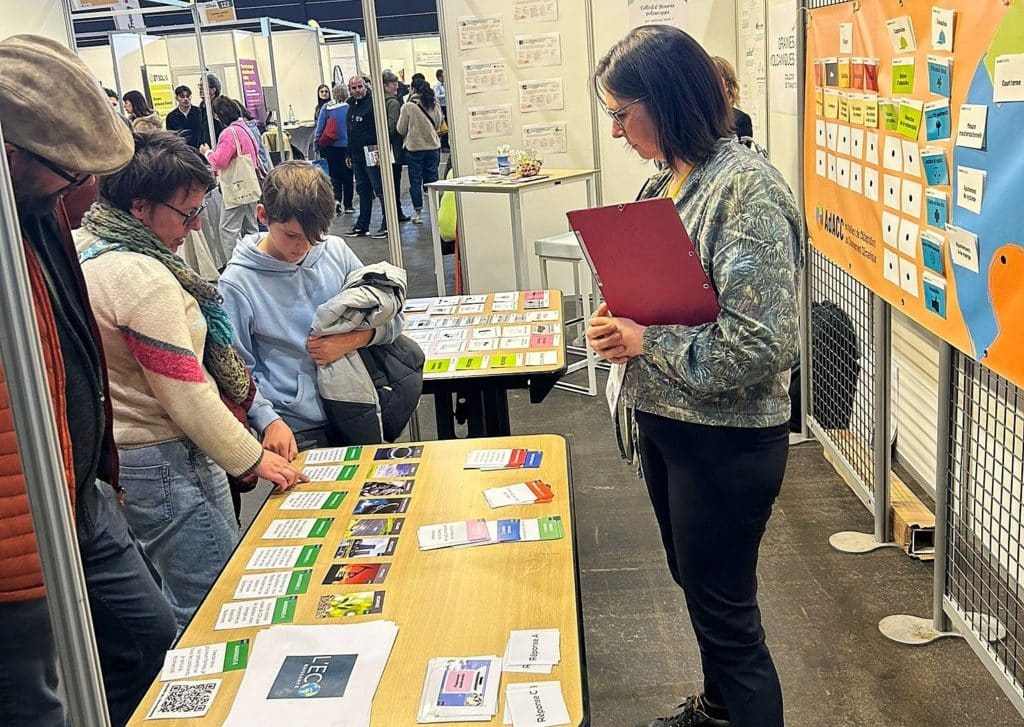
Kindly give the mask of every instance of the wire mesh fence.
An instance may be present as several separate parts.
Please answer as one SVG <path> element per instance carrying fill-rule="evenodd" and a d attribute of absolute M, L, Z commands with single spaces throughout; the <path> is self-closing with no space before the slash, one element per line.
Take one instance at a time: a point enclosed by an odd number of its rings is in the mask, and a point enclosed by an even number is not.
<path fill-rule="evenodd" d="M 950 430 L 949 481 L 945 597 L 946 604 L 953 608 L 1008 681 L 1009 689 L 1024 698 L 1024 592 L 1021 588 L 1024 567 L 1024 391 L 958 351 L 953 356 L 952 389 L 953 414 Z"/>
<path fill-rule="evenodd" d="M 876 435 L 874 403 L 872 394 L 878 357 L 873 336 L 873 297 L 872 292 L 815 249 L 809 249 L 808 297 L 811 305 L 810 378 L 811 392 L 809 415 L 825 445 L 844 460 L 862 499 L 870 506 L 873 502 L 873 445 Z"/>

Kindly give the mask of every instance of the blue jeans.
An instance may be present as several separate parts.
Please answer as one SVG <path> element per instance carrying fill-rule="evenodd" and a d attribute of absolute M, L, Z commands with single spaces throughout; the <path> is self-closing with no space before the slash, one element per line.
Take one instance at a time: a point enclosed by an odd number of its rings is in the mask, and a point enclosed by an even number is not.
<path fill-rule="evenodd" d="M 103 496 L 99 498 L 95 529 L 91 535 L 78 540 L 111 721 L 115 727 L 125 724 L 163 664 L 165 651 L 172 645 L 176 631 L 175 619 L 130 535 L 111 486 L 98 483 Z M 4 727 L 64 727 L 64 710 L 56 695 L 57 679 L 55 647 L 45 598 L 0 604 L 0 713 Z"/>
<path fill-rule="evenodd" d="M 352 167 L 355 179 L 356 190 L 358 194 L 360 203 L 358 215 L 355 227 L 368 232 L 370 226 L 374 196 L 383 201 L 383 190 L 380 170 L 379 166 L 367 166 L 364 148 L 355 148 L 349 155 L 352 161 Z M 386 218 L 382 223 L 382 227 L 386 227 Z"/>
<path fill-rule="evenodd" d="M 131 528 L 162 581 L 162 590 L 174 613 L 180 629 L 184 628 L 210 589 L 234 550 L 239 536 L 226 473 L 188 439 L 181 439 L 142 447 L 120 449 L 120 482 L 125 494 L 125 514 Z"/>
<path fill-rule="evenodd" d="M 422 189 L 423 185 L 438 181 L 438 170 L 440 159 L 440 149 L 420 151 L 406 151 L 406 157 L 410 186 L 410 194 L 415 211 L 421 211 L 423 207 L 423 200 Z"/>

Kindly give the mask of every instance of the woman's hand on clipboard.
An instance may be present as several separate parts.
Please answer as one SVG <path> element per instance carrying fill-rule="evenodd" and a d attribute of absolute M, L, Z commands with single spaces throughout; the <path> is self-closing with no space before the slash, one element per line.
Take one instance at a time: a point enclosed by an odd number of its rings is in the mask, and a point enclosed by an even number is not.
<path fill-rule="evenodd" d="M 612 364 L 623 364 L 633 357 L 641 355 L 643 351 L 643 337 L 647 327 L 639 324 L 630 319 L 610 316 L 607 304 L 602 303 L 589 321 L 586 335 L 591 346 L 598 355 Z"/>

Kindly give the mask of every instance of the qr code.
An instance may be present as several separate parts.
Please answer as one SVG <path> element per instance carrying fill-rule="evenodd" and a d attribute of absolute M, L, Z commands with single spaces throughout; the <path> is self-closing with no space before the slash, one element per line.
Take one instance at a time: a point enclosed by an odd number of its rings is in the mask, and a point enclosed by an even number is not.
<path fill-rule="evenodd" d="M 201 717 L 206 715 L 221 684 L 221 680 L 217 679 L 200 682 L 179 682 L 164 684 L 158 696 L 146 719 L 174 719 L 188 717 Z"/>

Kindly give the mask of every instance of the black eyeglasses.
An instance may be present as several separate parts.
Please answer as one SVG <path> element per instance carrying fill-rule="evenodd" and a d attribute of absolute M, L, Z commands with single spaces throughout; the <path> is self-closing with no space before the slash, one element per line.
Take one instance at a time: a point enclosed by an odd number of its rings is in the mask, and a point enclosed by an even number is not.
<path fill-rule="evenodd" d="M 37 162 L 69 183 L 70 187 L 78 187 L 83 185 L 91 179 L 93 175 L 89 173 L 81 173 L 74 175 L 67 172 L 46 158 L 29 150 L 26 150 Z"/>
<path fill-rule="evenodd" d="M 179 214 L 182 218 L 182 223 L 184 227 L 187 227 L 193 223 L 202 213 L 205 209 L 207 205 L 205 202 L 192 210 L 188 212 L 184 212 L 165 202 L 159 201 L 157 203 L 164 206 Z"/>
<path fill-rule="evenodd" d="M 602 108 L 604 111 L 620 129 L 624 129 L 625 116 L 622 113 L 631 106 L 641 102 L 645 100 L 645 97 L 640 97 L 625 104 L 614 110 L 601 103 Z"/>

